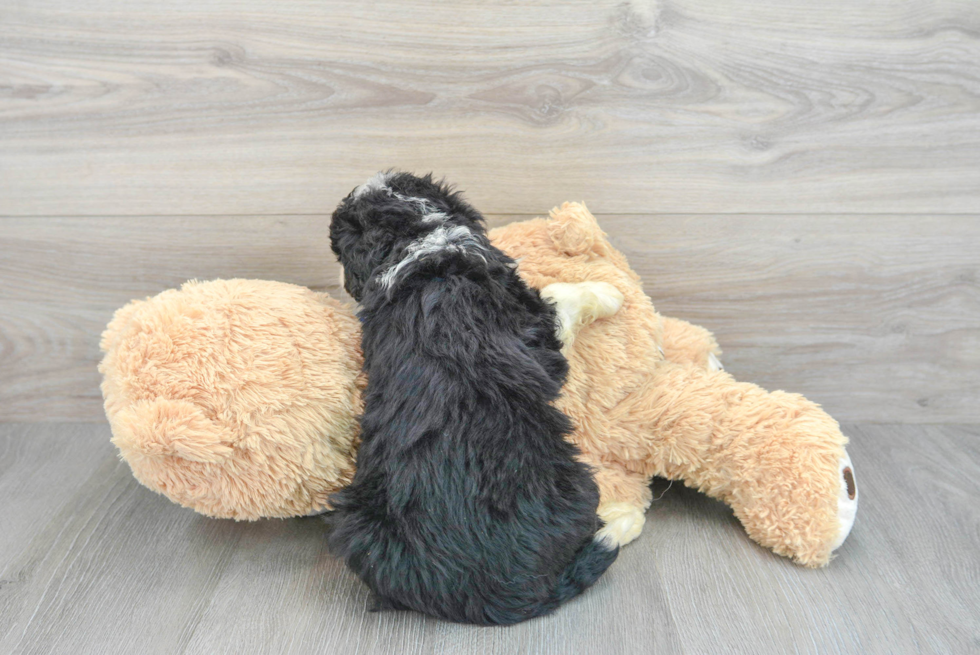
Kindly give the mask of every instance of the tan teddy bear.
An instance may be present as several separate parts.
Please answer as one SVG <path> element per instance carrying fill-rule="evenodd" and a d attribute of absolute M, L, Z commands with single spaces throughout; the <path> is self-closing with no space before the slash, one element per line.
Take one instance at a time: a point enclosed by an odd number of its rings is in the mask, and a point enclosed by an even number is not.
<path fill-rule="evenodd" d="M 567 352 L 571 372 L 558 405 L 578 426 L 573 436 L 587 462 L 595 466 L 601 496 L 599 512 L 606 522 L 605 532 L 622 545 L 639 535 L 651 497 L 649 484 L 653 475 L 680 481 L 730 505 L 753 540 L 806 566 L 823 566 L 849 533 L 856 512 L 857 492 L 852 468 L 838 424 L 817 405 L 794 393 L 768 392 L 755 385 L 733 380 L 716 361 L 717 346 L 709 332 L 681 322 L 660 318 L 624 256 L 613 248 L 584 204 L 566 203 L 548 218 L 525 221 L 491 231 L 492 242 L 519 261 L 519 272 L 536 289 L 561 281 L 601 281 L 614 285 L 626 298 L 618 313 L 583 329 Z"/>
<path fill-rule="evenodd" d="M 858 498 L 839 425 L 814 404 L 799 396 L 737 382 L 718 368 L 717 346 L 709 332 L 682 321 L 660 318 L 622 254 L 614 249 L 584 205 L 569 203 L 553 211 L 550 218 L 520 222 L 490 231 L 493 243 L 518 260 L 522 277 L 557 303 L 570 374 L 558 406 L 573 419 L 583 459 L 595 467 L 606 538 L 623 545 L 639 535 L 651 498 L 649 483 L 653 475 L 677 479 L 729 504 L 754 540 L 807 566 L 824 565 L 849 532 Z M 356 421 L 363 389 L 358 324 L 350 308 L 322 294 L 276 282 L 229 280 L 203 283 L 193 282 L 119 310 L 103 336 L 103 391 L 114 442 L 140 482 L 179 503 L 211 516 L 245 519 L 308 514 L 325 508 L 328 494 L 350 481 L 357 446 Z"/>

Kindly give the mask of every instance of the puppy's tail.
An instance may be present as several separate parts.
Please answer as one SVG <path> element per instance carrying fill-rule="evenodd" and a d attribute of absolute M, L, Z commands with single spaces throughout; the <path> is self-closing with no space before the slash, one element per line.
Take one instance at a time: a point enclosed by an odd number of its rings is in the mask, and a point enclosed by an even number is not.
<path fill-rule="evenodd" d="M 563 603 L 581 593 L 595 582 L 617 558 L 619 550 L 618 546 L 612 546 L 608 544 L 601 538 L 594 538 L 585 544 L 578 552 L 575 557 L 558 578 L 554 593 L 553 600 L 556 605 Z"/>

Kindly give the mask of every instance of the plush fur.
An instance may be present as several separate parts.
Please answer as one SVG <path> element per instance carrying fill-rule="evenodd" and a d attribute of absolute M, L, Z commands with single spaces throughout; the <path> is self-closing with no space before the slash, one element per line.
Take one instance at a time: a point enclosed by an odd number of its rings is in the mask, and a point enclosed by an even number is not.
<path fill-rule="evenodd" d="M 401 172 L 377 177 L 352 192 L 335 211 L 331 225 L 331 243 L 344 269 L 346 290 L 359 301 L 365 371 L 368 375 L 357 470 L 350 486 L 334 496 L 332 545 L 375 594 L 382 608 L 411 609 L 453 621 L 481 624 L 510 624 L 547 613 L 592 584 L 614 560 L 618 550 L 596 540 L 598 491 L 588 468 L 577 459 L 578 451 L 566 438 L 572 431 L 570 420 L 553 406 L 567 372 L 553 308 L 519 278 L 514 261 L 489 243 L 480 214 L 442 184 Z"/>
<path fill-rule="evenodd" d="M 141 483 L 181 504 L 213 517 L 253 520 L 264 516 L 287 517 L 325 509 L 329 494 L 352 480 L 357 442 L 357 418 L 366 381 L 360 370 L 358 322 L 347 307 L 330 297 L 294 285 L 254 280 L 220 280 L 185 283 L 182 288 L 131 303 L 118 310 L 102 336 L 102 390 L 115 444 Z"/>

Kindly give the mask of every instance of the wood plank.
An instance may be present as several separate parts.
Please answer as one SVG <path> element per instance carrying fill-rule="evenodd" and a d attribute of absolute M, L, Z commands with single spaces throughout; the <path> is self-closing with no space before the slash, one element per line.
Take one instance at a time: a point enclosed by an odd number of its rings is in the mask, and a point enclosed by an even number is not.
<path fill-rule="evenodd" d="M 38 424 L 0 426 L 0 495 L 6 508 L 17 508 L 17 512 L 0 510 L 0 600 L 4 595 L 4 586 L 16 582 L 5 568 L 25 546 L 47 526 L 57 521 L 63 508 L 84 486 L 91 474 L 106 458 L 106 443 L 101 439 L 92 439 L 92 428 L 80 429 L 70 425 Z M 84 438 L 75 438 L 80 433 Z"/>
<path fill-rule="evenodd" d="M 30 653 L 91 651 L 165 653 L 263 652 L 452 653 L 728 653 L 968 653 L 980 638 L 980 620 L 973 609 L 980 603 L 980 561 L 975 550 L 980 528 L 980 426 L 846 425 L 861 492 L 861 510 L 852 535 L 828 568 L 816 571 L 800 568 L 751 543 L 726 507 L 691 490 L 657 481 L 646 529 L 595 587 L 551 616 L 504 630 L 443 623 L 410 613 L 367 613 L 367 592 L 324 547 L 326 527 L 316 518 L 242 523 L 208 519 L 178 507 L 138 485 L 112 450 L 106 425 L 0 425 L 0 490 L 18 489 L 0 505 L 0 525 L 17 527 L 0 552 L 0 651 Z M 49 472 L 73 480 L 64 484 Z"/>
<path fill-rule="evenodd" d="M 750 542 L 728 508 L 690 489 L 658 482 L 653 492 L 663 498 L 652 505 L 640 544 L 659 569 L 686 653 L 971 653 L 980 641 L 980 620 L 975 610 L 980 600 L 980 560 L 976 547 L 980 526 L 980 512 L 974 500 L 980 495 L 980 428 L 972 426 L 845 425 L 860 491 L 860 509 L 852 533 L 828 568 L 813 571 L 801 569 Z"/>
<path fill-rule="evenodd" d="M 258 217 L 26 218 L 0 218 L 0 420 L 104 420 L 97 365 L 100 358 L 99 337 L 115 310 L 132 299 L 150 296 L 194 278 L 205 279 L 237 277 L 279 280 L 303 285 L 346 297 L 338 285 L 338 266 L 329 248 L 327 216 L 310 217 Z"/>
<path fill-rule="evenodd" d="M 0 37 L 0 215 L 133 215 L 322 213 L 376 169 L 392 166 L 449 175 L 487 212 L 522 213 L 565 198 L 588 199 L 596 212 L 976 212 L 980 198 L 980 7 L 972 0 L 891 3 L 809 2 L 726 3 L 715 0 L 484 2 L 427 3 L 298 0 L 273 6 L 259 0 L 184 2 L 48 0 L 4 6 Z"/>
<path fill-rule="evenodd" d="M 23 539 L 15 557 L 5 558 L 3 574 L 6 583 L 0 598 L 0 652 L 88 652 L 96 647 L 105 652 L 177 652 L 189 636 L 188 624 L 203 608 L 239 538 L 234 531 L 228 534 L 225 523 L 179 512 L 170 502 L 138 485 L 109 442 L 107 426 L 50 425 L 46 436 L 37 433 L 43 428 L 33 428 L 33 439 L 46 440 L 52 460 L 77 467 L 86 480 L 76 492 L 58 499 L 62 508 L 52 517 L 43 517 L 35 536 Z M 33 518 L 26 506 L 16 500 L 2 509 L 5 519 L 17 521 Z M 73 441 L 84 445 L 99 455 L 94 465 L 82 459 L 67 459 Z M 23 497 L 41 496 L 51 481 L 36 474 L 29 479 Z M 0 439 L 14 442 L 27 438 L 15 424 L 0 427 Z M 22 478 L 32 471 L 22 469 L 13 471 Z"/>
<path fill-rule="evenodd" d="M 96 644 L 106 652 L 364 652 L 368 653 L 517 652 L 552 654 L 595 652 L 613 639 L 628 646 L 623 652 L 645 652 L 650 645 L 665 653 L 681 652 L 655 571 L 649 568 L 632 575 L 628 553 L 618 573 L 609 572 L 590 592 L 549 617 L 509 629 L 492 630 L 448 624 L 411 613 L 368 613 L 366 589 L 325 548 L 326 527 L 319 519 L 273 520 L 246 524 L 208 519 L 173 505 L 138 485 L 112 452 L 107 426 L 83 425 L 32 428 L 31 437 L 46 442 L 50 454 L 69 440 L 81 442 L 102 455 L 95 463 L 69 458 L 86 476 L 83 488 L 61 499 L 66 506 L 31 538 L 24 538 L 16 557 L 9 557 L 0 603 L 0 652 L 87 652 Z M 32 517 L 18 499 L 0 507 L 3 517 L 22 522 Z M 0 425 L 0 441 L 18 442 L 26 438 L 22 426 Z M 33 492 L 46 481 L 34 476 L 26 488 Z M 25 479 L 32 469 L 23 465 L 15 474 Z M 623 603 L 619 598 L 642 598 L 642 602 Z"/>
<path fill-rule="evenodd" d="M 722 362 L 735 377 L 772 389 L 783 389 L 805 394 L 841 421 L 980 422 L 980 224 L 977 216 L 946 217 L 930 216 L 780 216 L 734 217 L 655 216 L 600 219 L 641 277 L 660 312 L 688 320 L 714 331 L 724 351 Z"/>
<path fill-rule="evenodd" d="M 646 289 L 662 313 L 690 320 L 715 331 L 724 350 L 723 363 L 738 378 L 806 394 L 842 421 L 980 422 L 980 269 L 980 219 L 976 216 L 723 216 L 599 215 L 601 223 L 645 280 Z M 191 278 L 246 277 L 284 280 L 340 295 L 336 264 L 327 244 L 327 216 L 288 216 L 284 217 L 0 218 L 0 420 L 103 420 L 97 373 L 98 337 L 114 310 L 129 300 L 157 293 Z M 492 216 L 491 224 L 504 224 L 521 216 Z"/>

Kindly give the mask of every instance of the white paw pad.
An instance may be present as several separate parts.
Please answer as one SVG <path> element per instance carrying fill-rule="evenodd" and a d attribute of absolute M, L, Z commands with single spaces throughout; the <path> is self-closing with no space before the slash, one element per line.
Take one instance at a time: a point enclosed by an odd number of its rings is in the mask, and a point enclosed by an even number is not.
<path fill-rule="evenodd" d="M 838 535 L 832 546 L 832 550 L 839 548 L 847 538 L 854 524 L 858 503 L 858 489 L 854 472 L 854 468 L 846 451 L 839 462 L 840 490 L 838 497 L 838 517 L 840 528 Z"/>
<path fill-rule="evenodd" d="M 541 295 L 555 304 L 558 321 L 558 336 L 565 346 L 570 345 L 579 329 L 601 318 L 612 316 L 618 312 L 624 301 L 624 295 L 611 284 L 600 282 L 581 282 L 579 283 L 554 283 L 541 290 Z"/>
<path fill-rule="evenodd" d="M 640 508 L 632 504 L 621 502 L 604 504 L 599 507 L 597 512 L 599 516 L 605 523 L 604 527 L 597 532 L 595 539 L 602 541 L 611 548 L 625 545 L 637 538 L 642 531 L 645 520 L 645 512 Z"/>
<path fill-rule="evenodd" d="M 603 282 L 583 282 L 578 284 L 582 290 L 583 300 L 583 318 L 588 322 L 614 315 L 619 311 L 624 302 L 624 296 L 614 285 Z"/>

